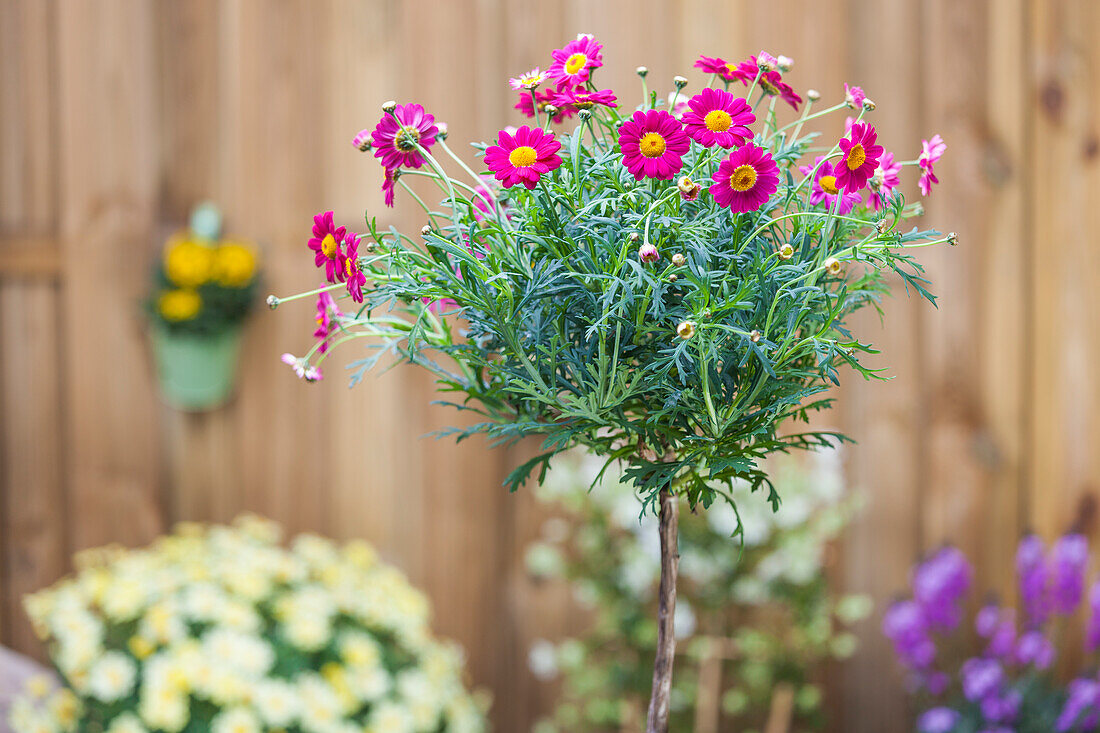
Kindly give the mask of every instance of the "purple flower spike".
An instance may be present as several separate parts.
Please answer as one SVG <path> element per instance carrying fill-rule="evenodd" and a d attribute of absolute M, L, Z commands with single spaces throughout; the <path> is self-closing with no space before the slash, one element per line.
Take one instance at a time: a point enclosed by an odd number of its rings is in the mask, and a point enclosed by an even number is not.
<path fill-rule="evenodd" d="M 914 598 L 921 608 L 930 625 L 941 630 L 952 630 L 959 624 L 962 611 L 958 602 L 969 590 L 972 572 L 970 565 L 963 553 L 956 548 L 950 547 L 944 549 L 917 567 L 914 572 L 913 583 Z"/>
<path fill-rule="evenodd" d="M 1018 547 L 1016 559 L 1017 576 L 1024 608 L 1028 621 L 1034 624 L 1040 624 L 1044 622 L 1049 612 L 1047 606 L 1046 589 L 1048 578 L 1043 541 L 1036 535 L 1029 535 L 1022 539 Z"/>
<path fill-rule="evenodd" d="M 1100 581 L 1097 581 L 1091 588 L 1089 596 L 1090 616 L 1086 632 L 1086 647 L 1089 652 L 1094 651 L 1100 647 Z"/>
<path fill-rule="evenodd" d="M 1053 645 L 1041 631 L 1031 631 L 1021 635 L 1016 648 L 1016 660 L 1021 664 L 1031 664 L 1041 671 L 1050 667 L 1054 661 L 1055 651 Z"/>
<path fill-rule="evenodd" d="M 972 658 L 962 664 L 961 673 L 963 690 L 966 698 L 972 702 L 979 702 L 992 695 L 998 694 L 1004 678 L 1003 670 L 1000 663 L 994 659 Z"/>
<path fill-rule="evenodd" d="M 960 716 L 955 710 L 945 707 L 936 707 L 928 710 L 920 716 L 917 722 L 917 728 L 920 733 L 949 733 L 956 725 Z"/>
<path fill-rule="evenodd" d="M 1068 687 L 1069 693 L 1065 704 L 1055 724 L 1055 730 L 1061 733 L 1074 729 L 1077 723 L 1094 711 L 1100 701 L 1100 684 L 1094 680 L 1082 678 L 1073 680 Z"/>
<path fill-rule="evenodd" d="M 1085 573 L 1089 555 L 1087 539 L 1082 534 L 1067 534 L 1056 542 L 1053 549 L 1053 577 L 1051 583 L 1052 600 L 1055 612 L 1065 615 L 1073 613 L 1080 601 L 1083 594 Z"/>

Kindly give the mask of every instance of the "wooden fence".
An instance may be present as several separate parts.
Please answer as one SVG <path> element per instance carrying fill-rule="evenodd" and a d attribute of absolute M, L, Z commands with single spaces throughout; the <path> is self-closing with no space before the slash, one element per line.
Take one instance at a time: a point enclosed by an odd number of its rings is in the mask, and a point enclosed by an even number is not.
<path fill-rule="evenodd" d="M 1100 475 L 1100 389 L 1093 375 L 1100 360 L 1100 181 L 1098 120 L 1100 6 L 1091 0 L 847 0 L 843 2 L 656 0 L 438 0 L 434 2 L 308 0 L 0 0 L 0 639 L 20 650 L 35 651 L 18 597 L 62 575 L 72 550 L 110 541 L 142 544 L 180 518 L 224 520 L 245 509 L 273 516 L 291 529 L 369 538 L 433 596 L 439 629 L 467 645 L 474 679 L 495 691 L 497 730 L 520 732 L 549 696 L 526 672 L 527 643 L 576 625 L 566 594 L 530 584 L 522 568 L 522 548 L 541 523 L 529 495 L 509 496 L 499 488 L 510 454 L 420 438 L 455 416 L 432 406 L 425 375 L 401 368 L 348 392 L 335 367 L 322 385 L 299 384 L 276 358 L 309 342 L 309 308 L 258 313 L 248 331 L 239 396 L 225 409 L 205 415 L 184 415 L 161 406 L 155 394 L 138 304 L 164 226 L 181 223 L 193 202 L 210 197 L 224 208 L 230 229 L 264 243 L 270 289 L 286 293 L 313 283 L 303 244 L 312 214 L 329 206 L 353 226 L 365 208 L 383 217 L 378 166 L 348 144 L 354 132 L 375 122 L 382 99 L 417 100 L 449 122 L 455 140 L 482 139 L 517 119 L 506 77 L 548 61 L 549 50 L 583 30 L 606 42 L 604 80 L 629 101 L 635 93 L 634 66 L 645 64 L 656 87 L 684 72 L 699 53 L 743 57 L 762 48 L 796 58 L 791 81 L 837 99 L 844 81 L 860 83 L 879 104 L 873 119 L 902 158 L 916 156 L 920 138 L 940 132 L 949 143 L 928 220 L 960 233 L 959 247 L 929 250 L 924 258 L 940 299 L 939 311 L 900 295 L 888 302 L 885 327 L 869 317 L 861 323 L 897 379 L 869 385 L 851 377 L 830 420 L 862 441 L 848 452 L 848 475 L 871 499 L 864 517 L 849 534 L 832 574 L 840 584 L 885 600 L 905 583 L 909 563 L 944 540 L 956 541 L 977 561 L 982 582 L 1011 595 L 1013 545 L 1025 526 L 1050 536 L 1076 523 L 1094 535 L 1094 497 Z M 845 731 L 903 730 L 904 700 L 876 619 L 861 628 L 862 652 L 837 674 L 834 708 Z M 420 226 L 408 212 L 391 215 L 397 224 Z"/>

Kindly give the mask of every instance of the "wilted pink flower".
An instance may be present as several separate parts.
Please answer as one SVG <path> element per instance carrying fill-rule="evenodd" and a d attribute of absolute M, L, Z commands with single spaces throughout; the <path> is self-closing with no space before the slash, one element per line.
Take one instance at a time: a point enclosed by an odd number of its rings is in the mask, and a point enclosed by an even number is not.
<path fill-rule="evenodd" d="M 599 105 L 614 108 L 618 106 L 614 93 L 610 90 L 591 91 L 581 87 L 570 89 L 559 89 L 550 100 L 553 105 L 563 111 L 584 109 Z"/>
<path fill-rule="evenodd" d="M 714 183 L 709 189 L 711 194 L 720 205 L 730 208 L 734 212 L 748 212 L 757 210 L 764 206 L 772 194 L 777 190 L 779 179 L 778 167 L 768 152 L 763 148 L 751 143 L 747 143 L 723 160 L 712 177 Z"/>
<path fill-rule="evenodd" d="M 349 233 L 345 239 L 346 251 L 344 259 L 344 265 L 347 289 L 349 294 L 355 302 L 362 303 L 364 299 L 362 289 L 366 282 L 366 278 L 360 267 L 358 251 L 360 236 L 354 233 Z"/>
<path fill-rule="evenodd" d="M 439 129 L 436 125 L 434 116 L 426 112 L 420 104 L 397 105 L 392 114 L 384 113 L 372 134 L 372 143 L 376 149 L 374 155 L 379 158 L 387 169 L 395 169 L 404 167 L 419 168 L 425 160 L 419 149 L 429 150 L 434 145 Z"/>
<path fill-rule="evenodd" d="M 328 337 L 338 329 L 338 319 L 340 314 L 337 304 L 328 291 L 323 291 L 318 295 L 316 320 L 318 327 L 313 334 L 320 342 L 318 349 L 321 354 L 325 353 L 329 349 Z"/>
<path fill-rule="evenodd" d="M 934 173 L 934 165 L 942 156 L 946 149 L 946 145 L 941 136 L 937 134 L 929 140 L 922 140 L 922 151 L 918 158 L 918 164 L 922 172 L 918 183 L 923 196 L 927 196 L 930 192 L 932 184 L 939 182 Z"/>
<path fill-rule="evenodd" d="M 752 131 L 747 127 L 755 121 L 755 116 L 746 100 L 723 90 L 708 88 L 688 100 L 689 110 L 683 114 L 682 120 L 686 133 L 697 142 L 707 147 L 720 146 L 728 149 L 742 144 L 752 136 Z"/>
<path fill-rule="evenodd" d="M 681 158 L 690 148 L 690 141 L 678 120 L 665 110 L 637 111 L 619 127 L 619 142 L 623 157 L 621 162 L 638 181 L 644 177 L 666 180 L 672 179 L 684 165 Z"/>
<path fill-rule="evenodd" d="M 320 367 L 308 364 L 303 360 L 289 353 L 283 353 L 281 359 L 284 363 L 290 365 L 297 376 L 310 382 L 320 381 L 323 377 Z"/>
<path fill-rule="evenodd" d="M 560 166 L 562 161 L 557 153 L 561 146 L 552 133 L 546 132 L 540 129 L 522 126 L 512 135 L 502 130 L 498 136 L 498 144 L 487 149 L 485 155 L 485 163 L 504 187 L 508 188 L 520 183 L 529 189 L 534 188 L 542 175 Z"/>
<path fill-rule="evenodd" d="M 369 129 L 363 129 L 354 137 L 352 142 L 354 147 L 364 152 L 370 149 L 371 145 L 371 139 L 372 131 Z"/>
<path fill-rule="evenodd" d="M 886 203 L 891 197 L 894 191 L 900 184 L 900 173 L 902 166 L 900 162 L 896 162 L 893 153 L 885 152 L 881 159 L 874 175 L 870 181 L 870 187 L 869 202 L 875 210 L 880 210 L 885 207 Z"/>
<path fill-rule="evenodd" d="M 850 191 L 857 191 L 865 186 L 877 168 L 885 148 L 877 144 L 877 134 L 873 126 L 867 123 L 854 123 L 848 137 L 841 139 L 838 144 L 842 152 L 842 157 L 834 166 L 837 183 L 837 187 Z"/>
<path fill-rule="evenodd" d="M 858 86 L 850 86 L 846 83 L 844 84 L 845 92 L 845 101 L 848 106 L 854 109 L 861 109 L 866 96 L 863 90 Z"/>
<path fill-rule="evenodd" d="M 660 259 L 660 255 L 656 246 L 650 243 L 646 243 L 639 247 L 638 254 L 641 261 L 648 263 L 656 262 Z"/>

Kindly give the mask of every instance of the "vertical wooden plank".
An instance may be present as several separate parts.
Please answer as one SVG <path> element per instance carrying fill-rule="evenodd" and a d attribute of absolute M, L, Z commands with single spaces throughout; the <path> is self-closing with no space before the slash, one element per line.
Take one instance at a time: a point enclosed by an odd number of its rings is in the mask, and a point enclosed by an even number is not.
<path fill-rule="evenodd" d="M 944 1 L 925 5 L 925 28 L 936 29 L 924 38 L 926 73 L 923 102 L 925 135 L 940 131 L 950 147 L 937 172 L 944 185 L 927 200 L 928 221 L 959 232 L 965 246 L 933 248 L 921 256 L 941 297 L 939 310 L 922 310 L 924 391 L 929 414 L 922 535 L 927 550 L 946 540 L 958 545 L 976 564 L 978 584 L 1012 598 L 1014 552 L 1021 519 L 1018 512 L 1022 489 L 1020 466 L 1024 415 L 1025 351 L 1029 342 L 1025 305 L 1017 294 L 1025 291 L 1026 206 L 1020 205 L 1026 177 L 1016 177 L 1014 169 L 1024 170 L 1024 100 L 1018 80 L 1024 69 L 1020 54 L 1023 6 L 1018 3 L 986 3 L 964 6 Z"/>
<path fill-rule="evenodd" d="M 62 409 L 58 366 L 61 356 L 56 332 L 60 320 L 57 284 L 36 282 L 7 282 L 0 284 L 0 389 L 3 423 L 0 433 L 0 562 L 0 576 L 4 579 L 0 600 L 4 644 L 23 653 L 41 658 L 43 651 L 21 606 L 22 597 L 55 581 L 67 568 L 66 515 L 63 469 L 65 463 L 59 438 L 62 433 Z"/>
<path fill-rule="evenodd" d="M 81 519 L 73 525 L 72 541 L 75 549 L 110 541 L 136 543 L 150 540 L 162 527 L 159 487 L 156 412 L 136 301 L 144 292 L 156 210 L 157 174 L 154 31 L 152 5 L 134 1 L 116 0 L 102 3 L 68 5 L 58 17 L 58 69 L 60 84 L 60 134 L 57 141 L 64 208 L 61 218 L 64 248 L 63 362 L 67 372 L 66 389 L 70 500 L 72 515 Z"/>
<path fill-rule="evenodd" d="M 1029 492 L 1026 503 L 1031 526 L 1049 540 L 1071 529 L 1086 533 L 1093 548 L 1097 545 L 1097 493 L 1100 486 L 1100 455 L 1095 447 L 1100 437 L 1100 394 L 1094 377 L 1100 350 L 1100 300 L 1096 285 L 1100 276 L 1100 255 L 1090 241 L 1100 219 L 1096 204 L 1100 183 L 1097 93 L 1100 89 L 1100 57 L 1094 41 L 1100 31 L 1100 10 L 1091 2 L 1029 3 L 1028 36 L 1034 52 L 1030 110 L 1033 121 L 1030 154 L 1025 163 L 1033 182 L 1028 199 L 1031 208 L 1029 264 L 1035 278 L 1030 297 L 1033 330 L 1030 337 L 1031 389 L 1034 416 L 1029 449 Z M 1076 673 L 1082 663 L 1083 651 L 1077 646 L 1060 654 L 1061 671 Z M 1068 631 L 1069 638 L 1078 638 L 1079 626 Z"/>

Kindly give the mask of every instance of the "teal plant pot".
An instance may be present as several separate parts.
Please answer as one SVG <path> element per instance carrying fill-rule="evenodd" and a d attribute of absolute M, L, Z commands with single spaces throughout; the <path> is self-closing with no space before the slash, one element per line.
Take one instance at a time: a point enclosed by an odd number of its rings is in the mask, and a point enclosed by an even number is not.
<path fill-rule="evenodd" d="M 242 329 L 235 327 L 213 336 L 203 336 L 171 333 L 162 327 L 154 326 L 151 330 L 151 338 L 161 391 L 166 402 L 176 408 L 188 411 L 202 411 L 214 409 L 224 403 L 233 392 Z"/>

